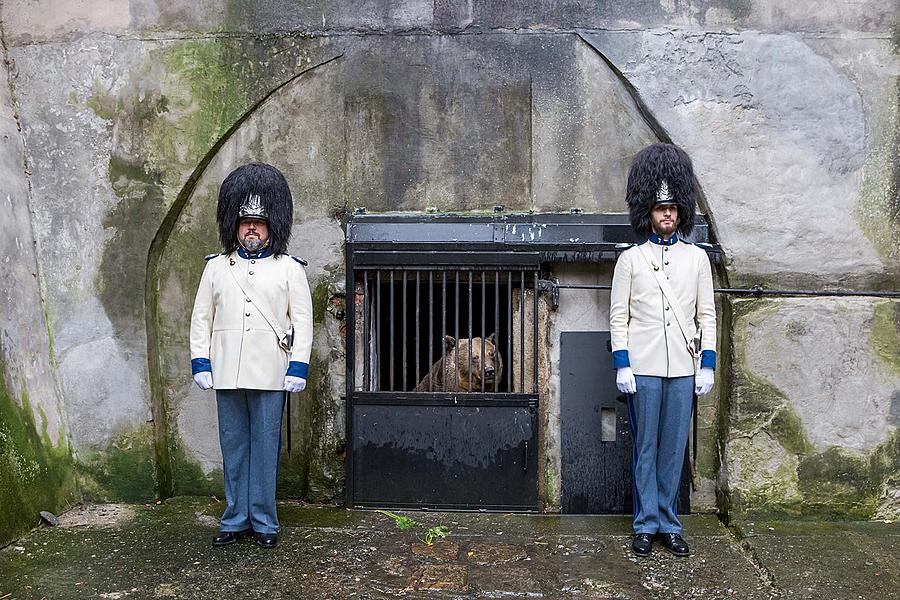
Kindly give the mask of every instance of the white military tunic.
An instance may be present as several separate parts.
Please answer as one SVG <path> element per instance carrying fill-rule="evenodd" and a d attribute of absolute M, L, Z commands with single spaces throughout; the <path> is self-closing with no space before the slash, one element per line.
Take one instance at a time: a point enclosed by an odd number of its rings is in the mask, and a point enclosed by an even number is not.
<path fill-rule="evenodd" d="M 220 255 L 209 260 L 202 275 L 193 309 L 190 334 L 191 359 L 210 359 L 214 389 L 282 390 L 289 361 L 296 361 L 308 366 L 311 352 L 313 324 L 311 296 L 304 267 L 288 255 L 244 259 L 236 253 Z M 276 334 L 256 307 L 243 292 L 229 271 L 232 267 L 241 281 L 241 285 L 269 304 L 267 308 L 285 331 L 294 330 L 293 346 L 289 354 L 280 347 Z"/>
<path fill-rule="evenodd" d="M 666 377 L 681 377 L 695 374 L 694 359 L 687 347 L 675 317 L 639 247 L 635 246 L 623 252 L 616 263 L 611 290 L 610 317 L 611 343 L 613 352 L 625 350 L 634 375 Z M 678 240 L 672 245 L 663 245 L 648 241 L 642 244 L 649 248 L 654 261 L 667 277 L 687 320 L 688 333 L 691 339 L 697 326 L 702 332 L 701 350 L 716 352 L 716 319 L 710 263 L 705 251 L 697 246 Z"/>

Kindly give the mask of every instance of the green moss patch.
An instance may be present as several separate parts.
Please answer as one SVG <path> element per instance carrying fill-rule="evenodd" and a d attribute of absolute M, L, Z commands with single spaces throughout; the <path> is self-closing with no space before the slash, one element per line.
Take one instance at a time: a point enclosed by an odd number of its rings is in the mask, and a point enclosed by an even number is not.
<path fill-rule="evenodd" d="M 870 338 L 875 354 L 886 367 L 895 374 L 900 375 L 900 302 L 894 301 L 886 301 L 876 305 L 875 309 Z"/>
<path fill-rule="evenodd" d="M 867 457 L 858 453 L 838 447 L 832 447 L 826 451 L 806 458 L 799 464 L 798 472 L 800 488 L 804 495 L 803 510 L 804 514 L 839 517 L 868 518 L 873 514 L 876 507 L 879 483 L 872 478 Z"/>
<path fill-rule="evenodd" d="M 153 433 L 151 426 L 120 432 L 110 444 L 103 451 L 84 451 L 80 453 L 79 469 L 87 500 L 99 501 L 147 502 L 155 498 L 155 476 Z"/>
<path fill-rule="evenodd" d="M 78 500 L 78 490 L 73 471 L 73 461 L 71 451 L 63 435 L 59 445 L 53 445 L 44 426 L 39 434 L 33 412 L 26 394 L 22 392 L 22 406 L 18 406 L 6 386 L 1 363 L 0 366 L 0 545 L 40 523 L 39 512 L 43 510 L 58 513 Z"/>
<path fill-rule="evenodd" d="M 900 108 L 896 99 L 900 91 L 900 83 L 887 91 L 888 98 L 878 99 L 884 108 L 876 115 L 871 129 L 874 138 L 863 169 L 863 179 L 860 189 L 860 198 L 854 213 L 856 221 L 881 258 L 896 275 L 900 271 L 900 238 L 895 234 L 900 227 L 900 195 L 897 190 L 900 179 L 900 160 L 896 151 L 900 143 Z"/>

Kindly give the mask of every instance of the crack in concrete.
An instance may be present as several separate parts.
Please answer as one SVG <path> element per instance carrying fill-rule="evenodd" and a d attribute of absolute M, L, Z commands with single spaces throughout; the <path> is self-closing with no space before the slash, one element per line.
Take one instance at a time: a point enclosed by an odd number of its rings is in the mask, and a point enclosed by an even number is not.
<path fill-rule="evenodd" d="M 766 591 L 770 599 L 775 599 L 780 598 L 784 595 L 784 591 L 778 588 L 774 575 L 759 559 L 754 549 L 745 536 L 744 537 L 735 525 L 730 525 L 725 527 L 730 533 L 741 556 L 747 561 L 758 577 L 761 584 L 767 588 Z"/>
<path fill-rule="evenodd" d="M 783 403 L 774 409 L 773 409 L 767 420 L 751 430 L 740 433 L 729 437 L 729 442 L 738 439 L 747 439 L 751 440 L 758 435 L 764 433 L 771 439 L 777 441 L 771 434 L 767 428 L 771 426 L 779 415 L 786 410 L 788 410 L 788 406 Z M 764 413 L 758 412 L 754 416 L 761 415 Z"/>

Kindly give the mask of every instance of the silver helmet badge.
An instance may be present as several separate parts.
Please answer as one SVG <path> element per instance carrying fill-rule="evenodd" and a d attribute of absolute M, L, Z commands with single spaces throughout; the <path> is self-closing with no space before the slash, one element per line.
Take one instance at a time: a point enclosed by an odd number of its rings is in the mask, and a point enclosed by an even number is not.
<path fill-rule="evenodd" d="M 265 208 L 262 204 L 260 196 L 257 194 L 250 194 L 247 198 L 241 205 L 239 209 L 239 219 L 254 218 L 268 220 L 268 215 Z"/>

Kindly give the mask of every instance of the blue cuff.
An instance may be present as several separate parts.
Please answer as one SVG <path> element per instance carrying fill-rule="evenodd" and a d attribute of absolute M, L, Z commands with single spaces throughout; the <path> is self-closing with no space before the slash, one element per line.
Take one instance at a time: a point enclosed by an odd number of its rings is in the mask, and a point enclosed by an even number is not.
<path fill-rule="evenodd" d="M 300 378 L 307 379 L 309 366 L 307 363 L 296 361 L 290 361 L 286 374 L 286 376 L 291 376 Z"/>
<path fill-rule="evenodd" d="M 206 371 L 211 372 L 211 364 L 209 358 L 196 358 L 191 360 L 192 374 L 194 375 L 200 372 Z"/>
<path fill-rule="evenodd" d="M 629 357 L 628 350 L 617 350 L 612 352 L 613 358 L 613 367 L 617 369 L 626 367 L 630 367 L 630 361 Z"/>
<path fill-rule="evenodd" d="M 701 360 L 700 367 L 705 368 L 716 369 L 716 352 L 712 350 L 703 350 L 701 354 Z"/>

